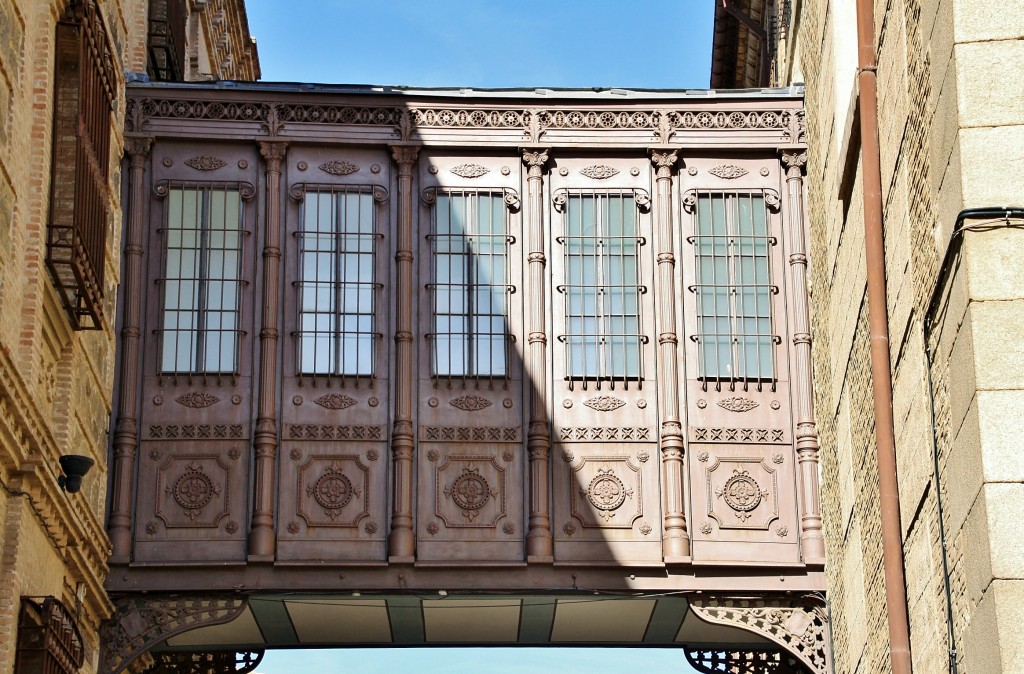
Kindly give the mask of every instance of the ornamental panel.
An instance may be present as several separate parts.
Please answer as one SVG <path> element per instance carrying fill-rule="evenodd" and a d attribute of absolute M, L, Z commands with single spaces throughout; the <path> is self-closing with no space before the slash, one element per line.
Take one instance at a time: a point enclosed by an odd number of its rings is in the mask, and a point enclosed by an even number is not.
<path fill-rule="evenodd" d="M 468 560 L 487 562 L 522 560 L 525 528 L 523 513 L 526 456 L 519 445 L 508 443 L 425 441 L 422 435 L 418 457 L 417 560 L 432 564 Z"/>
<path fill-rule="evenodd" d="M 370 467 L 364 463 L 365 457 L 355 454 L 336 455 L 329 454 L 309 457 L 297 470 L 298 487 L 296 497 L 296 514 L 310 527 L 324 526 L 331 527 L 358 527 L 362 519 L 369 517 Z"/>
<path fill-rule="evenodd" d="M 168 456 L 157 468 L 157 504 L 155 515 L 168 528 L 215 528 L 229 513 L 229 498 L 230 490 L 229 477 L 230 465 L 217 454 L 181 454 Z"/>

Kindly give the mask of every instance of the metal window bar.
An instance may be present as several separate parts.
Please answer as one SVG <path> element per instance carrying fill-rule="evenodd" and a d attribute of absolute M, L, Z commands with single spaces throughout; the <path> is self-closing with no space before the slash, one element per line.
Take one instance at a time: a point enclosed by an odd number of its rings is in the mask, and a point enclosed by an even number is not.
<path fill-rule="evenodd" d="M 100 329 L 102 325 L 102 304 L 107 218 L 110 199 L 108 186 L 111 113 L 115 107 L 117 82 L 105 26 L 95 3 L 91 1 L 70 3 L 56 30 L 54 109 L 54 133 L 50 209 L 48 232 L 47 263 L 74 329 Z"/>
<path fill-rule="evenodd" d="M 427 286 L 432 300 L 433 330 L 427 336 L 431 346 L 431 371 L 435 387 L 444 379 L 449 389 L 457 379 L 464 384 L 471 379 L 478 388 L 483 379 L 492 387 L 500 379 L 507 388 L 509 378 L 508 353 L 512 337 L 508 324 L 508 297 L 516 289 L 509 282 L 509 247 L 515 241 L 508 231 L 508 210 L 502 190 L 438 190 L 434 203 L 431 232 L 428 237 L 433 265 L 433 280 Z"/>
<path fill-rule="evenodd" d="M 240 324 L 241 288 L 248 283 L 242 277 L 243 236 L 250 234 L 243 228 L 244 209 L 238 183 L 178 183 L 168 188 L 165 226 L 156 231 L 163 240 L 163 276 L 156 280 L 162 290 L 161 325 L 159 329 L 158 370 L 161 376 L 187 375 L 191 384 L 193 374 L 216 375 L 219 384 L 222 376 L 230 375 L 234 384 L 239 370 L 239 351 L 241 338 L 245 333 Z"/>
<path fill-rule="evenodd" d="M 18 623 L 16 657 L 14 669 L 15 674 L 73 674 L 79 671 L 85 659 L 84 643 L 75 620 L 59 600 L 52 596 L 42 597 L 22 597 Z"/>
<path fill-rule="evenodd" d="M 565 283 L 555 288 L 564 297 L 564 332 L 557 337 L 563 345 L 567 370 L 565 377 L 572 391 L 577 380 L 585 391 L 592 380 L 599 391 L 606 380 L 612 390 L 620 383 L 627 391 L 632 380 L 642 389 L 644 369 L 642 345 L 649 340 L 642 332 L 641 297 L 648 289 L 640 283 L 641 264 L 640 247 L 647 243 L 640 233 L 639 211 L 633 193 L 614 190 L 589 190 L 585 191 L 567 191 L 563 235 L 555 240 L 562 246 Z"/>
<path fill-rule="evenodd" d="M 298 240 L 298 279 L 293 284 L 298 290 L 296 330 L 296 372 L 301 387 L 306 377 L 315 388 L 321 380 L 329 387 L 336 376 L 344 388 L 350 380 L 357 388 L 364 379 L 373 387 L 375 380 L 377 341 L 383 337 L 376 329 L 377 292 L 383 287 L 377 280 L 376 261 L 377 242 L 382 238 L 376 227 L 376 207 L 371 186 L 307 185 L 303 204 L 301 226 L 295 234 Z"/>
<path fill-rule="evenodd" d="M 690 337 L 697 344 L 698 374 L 705 391 L 711 381 L 719 391 L 724 381 L 733 391 L 738 383 L 747 391 L 752 383 L 761 392 L 766 382 L 774 392 L 777 385 L 777 361 L 774 350 L 782 338 L 773 332 L 773 297 L 780 290 L 772 281 L 772 248 L 777 245 L 777 239 L 770 235 L 768 211 L 763 192 L 756 191 L 698 192 L 695 198 L 694 234 L 686 240 L 694 246 L 696 283 L 687 289 L 696 295 L 696 333 Z"/>

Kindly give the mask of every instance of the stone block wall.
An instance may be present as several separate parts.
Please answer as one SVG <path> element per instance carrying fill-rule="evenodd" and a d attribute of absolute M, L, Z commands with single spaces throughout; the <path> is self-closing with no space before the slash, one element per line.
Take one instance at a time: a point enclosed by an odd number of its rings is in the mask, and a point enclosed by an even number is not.
<path fill-rule="evenodd" d="M 1003 227 L 968 233 L 950 274 L 939 279 L 939 267 L 961 209 L 1024 203 L 1024 112 L 1019 71 L 1024 62 L 1024 2 L 895 0 L 874 5 L 887 286 L 901 518 L 914 668 L 918 672 L 946 672 L 948 643 L 938 504 L 932 464 L 932 429 L 926 346 L 931 351 L 941 495 L 949 556 L 955 639 L 960 673 L 1024 672 L 1023 632 L 1024 568 L 1018 550 L 1024 511 L 1024 460 L 1013 421 L 1024 415 L 1024 271 L 1020 263 L 1024 231 Z M 807 91 L 813 324 L 818 423 L 822 433 L 823 501 L 837 673 L 889 671 L 868 342 L 863 217 L 855 80 L 847 75 L 856 67 L 856 50 L 848 48 L 853 0 L 801 0 L 794 38 Z M 927 345 L 923 323 L 936 285 L 943 298 Z"/>

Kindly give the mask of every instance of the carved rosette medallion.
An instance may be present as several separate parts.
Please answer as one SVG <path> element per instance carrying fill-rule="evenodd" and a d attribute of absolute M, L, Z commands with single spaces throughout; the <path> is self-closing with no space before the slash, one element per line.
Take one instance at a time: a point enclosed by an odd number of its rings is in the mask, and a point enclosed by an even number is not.
<path fill-rule="evenodd" d="M 584 401 L 584 405 L 598 411 L 605 412 L 612 411 L 622 407 L 627 403 L 617 397 L 607 396 L 600 396 Z"/>
<path fill-rule="evenodd" d="M 358 171 L 359 167 L 349 162 L 340 160 L 323 162 L 318 168 L 322 171 L 329 174 L 337 176 L 342 176 L 349 175 Z"/>
<path fill-rule="evenodd" d="M 593 165 L 583 168 L 578 172 L 586 177 L 599 180 L 607 179 L 616 175 L 620 172 L 611 166 L 603 165 Z"/>
<path fill-rule="evenodd" d="M 206 392 L 194 391 L 175 398 L 176 402 L 184 406 L 195 409 L 208 407 L 220 401 L 220 398 Z"/>
<path fill-rule="evenodd" d="M 734 470 L 732 476 L 728 478 L 724 486 L 716 491 L 717 495 L 725 501 L 727 505 L 735 511 L 738 518 L 744 521 L 750 518 L 750 512 L 760 504 L 762 499 L 768 497 L 768 492 L 762 489 L 746 470 Z"/>
<path fill-rule="evenodd" d="M 748 174 L 748 171 L 736 165 L 720 165 L 709 169 L 708 172 L 717 177 L 725 179 L 736 179 Z"/>
<path fill-rule="evenodd" d="M 337 410 L 344 409 L 357 404 L 356 400 L 347 395 L 334 393 L 335 394 L 326 394 L 312 401 L 322 407 L 332 410 Z"/>
<path fill-rule="evenodd" d="M 463 511 L 464 516 L 471 521 L 477 517 L 477 511 L 483 507 L 489 501 L 492 496 L 497 496 L 497 491 L 491 488 L 486 481 L 480 474 L 478 469 L 470 466 L 466 466 L 450 487 L 444 490 L 445 495 L 450 497 Z"/>
<path fill-rule="evenodd" d="M 491 170 L 486 167 L 476 164 L 469 163 L 456 166 L 449 169 L 450 172 L 460 177 L 472 179 L 482 176 L 489 172 Z"/>
<path fill-rule="evenodd" d="M 435 514 L 448 528 L 469 527 L 491 528 L 497 526 L 498 522 L 506 516 L 505 479 L 505 469 L 498 461 L 498 457 L 468 456 L 448 456 L 435 470 Z"/>
<path fill-rule="evenodd" d="M 478 411 L 486 408 L 492 405 L 491 401 L 478 395 L 466 394 L 450 400 L 450 405 L 464 411 Z"/>
<path fill-rule="evenodd" d="M 185 516 L 194 521 L 200 516 L 202 508 L 209 504 L 213 497 L 219 495 L 221 491 L 220 487 L 213 482 L 198 463 L 194 462 L 188 465 L 184 473 L 175 481 L 173 485 L 166 488 L 167 493 L 171 495 L 177 504 L 185 510 Z"/>
<path fill-rule="evenodd" d="M 717 402 L 718 406 L 729 411 L 740 413 L 749 411 L 755 408 L 759 405 L 756 401 L 742 397 L 736 396 L 734 397 L 726 398 Z"/>
<path fill-rule="evenodd" d="M 584 491 L 581 487 L 581 495 L 585 495 L 593 506 L 599 510 L 598 515 L 607 520 L 613 516 L 610 511 L 616 510 L 624 503 L 627 496 L 631 497 L 633 493 L 632 489 L 627 488 L 611 469 L 598 469 L 598 474 Z"/>
<path fill-rule="evenodd" d="M 571 515 L 586 528 L 614 528 L 631 529 L 636 521 L 643 517 L 642 480 L 639 466 L 630 456 L 606 457 L 585 457 L 570 465 L 570 481 L 572 485 Z"/>
<path fill-rule="evenodd" d="M 296 495 L 298 500 L 296 514 L 310 527 L 322 526 L 331 527 L 357 527 L 362 519 L 369 516 L 368 506 L 369 470 L 358 455 L 334 455 L 330 456 L 311 456 L 299 470 L 297 475 L 299 490 Z"/>
<path fill-rule="evenodd" d="M 204 171 L 212 171 L 226 166 L 227 162 L 220 158 L 211 156 L 198 156 L 185 160 L 184 163 L 195 170 Z"/>
<path fill-rule="evenodd" d="M 339 464 L 333 463 L 326 468 L 324 473 L 313 485 L 307 486 L 307 491 L 324 510 L 325 514 L 333 520 L 337 518 L 341 513 L 342 508 L 349 504 L 353 497 L 359 495 L 359 489 L 353 485 Z"/>
<path fill-rule="evenodd" d="M 780 516 L 779 474 L 768 456 L 727 457 L 719 455 L 705 468 L 707 517 L 716 521 L 720 529 L 746 529 L 767 531 Z"/>

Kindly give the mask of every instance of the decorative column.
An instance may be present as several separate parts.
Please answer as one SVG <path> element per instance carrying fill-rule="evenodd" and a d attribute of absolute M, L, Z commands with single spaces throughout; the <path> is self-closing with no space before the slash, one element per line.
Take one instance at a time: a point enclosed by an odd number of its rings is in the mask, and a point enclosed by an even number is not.
<path fill-rule="evenodd" d="M 126 230 L 124 291 L 122 299 L 124 303 L 123 326 L 121 332 L 121 364 L 117 418 L 113 440 L 112 488 L 108 532 L 112 546 L 110 564 L 127 564 L 130 560 L 132 544 L 131 524 L 133 487 L 135 480 L 135 458 L 138 445 L 138 393 L 142 298 L 144 294 L 142 274 L 143 262 L 143 233 L 145 226 L 145 164 L 154 140 L 149 137 L 125 138 L 125 151 L 130 155 L 129 192 L 130 205 Z"/>
<path fill-rule="evenodd" d="M 550 433 L 547 411 L 547 334 L 545 322 L 546 292 L 546 258 L 544 253 L 543 202 L 543 169 L 548 159 L 548 148 L 536 148 L 523 150 L 523 160 L 528 168 L 527 207 L 527 230 L 529 295 L 527 300 L 528 312 L 527 316 L 528 346 L 525 365 L 531 393 L 527 446 L 529 457 L 530 501 L 527 540 L 527 561 L 537 563 L 553 563 L 553 547 L 550 521 L 549 476 Z"/>
<path fill-rule="evenodd" d="M 275 549 L 274 514 L 275 486 L 275 461 L 278 444 L 278 430 L 276 403 L 278 380 L 279 314 L 281 238 L 283 226 L 281 215 L 281 166 L 288 147 L 287 142 L 259 141 L 260 151 L 266 162 L 266 206 L 263 257 L 262 314 L 260 337 L 260 360 L 257 419 L 254 436 L 254 449 L 255 453 L 254 478 L 255 489 L 252 522 L 248 542 L 249 561 L 273 561 Z"/>
<path fill-rule="evenodd" d="M 413 208 L 415 202 L 413 192 L 413 170 L 420 148 L 414 145 L 396 145 L 391 147 L 393 159 L 398 169 L 398 208 L 395 295 L 397 299 L 395 343 L 395 414 L 391 442 L 392 462 L 394 479 L 391 529 L 388 541 L 388 554 L 391 562 L 413 562 L 415 553 L 415 538 L 413 530 L 413 459 L 415 444 L 413 425 L 413 396 L 416 374 L 413 365 L 413 342 L 414 306 L 417 296 L 414 280 Z"/>
<path fill-rule="evenodd" d="M 811 360 L 811 339 L 807 290 L 807 260 L 803 208 L 803 173 L 807 160 L 807 150 L 786 150 L 781 153 L 782 164 L 786 169 L 787 191 L 787 212 L 790 229 L 791 252 L 789 262 L 792 286 L 794 290 L 792 298 L 794 330 L 793 338 L 794 384 L 794 402 L 796 418 L 796 446 L 799 468 L 802 555 L 806 564 L 824 564 L 825 554 L 822 532 L 818 476 L 819 468 L 819 442 L 814 417 Z"/>
<path fill-rule="evenodd" d="M 684 440 L 679 410 L 678 349 L 675 307 L 676 299 L 672 212 L 672 170 L 677 160 L 677 152 L 670 149 L 651 149 L 651 160 L 656 169 L 656 198 L 654 216 L 659 250 L 657 255 L 658 273 L 657 313 L 660 330 L 658 340 L 660 371 L 661 421 L 662 499 L 664 512 L 663 527 L 663 555 L 666 563 L 690 561 L 690 539 L 687 529 L 683 500 L 683 462 Z"/>

